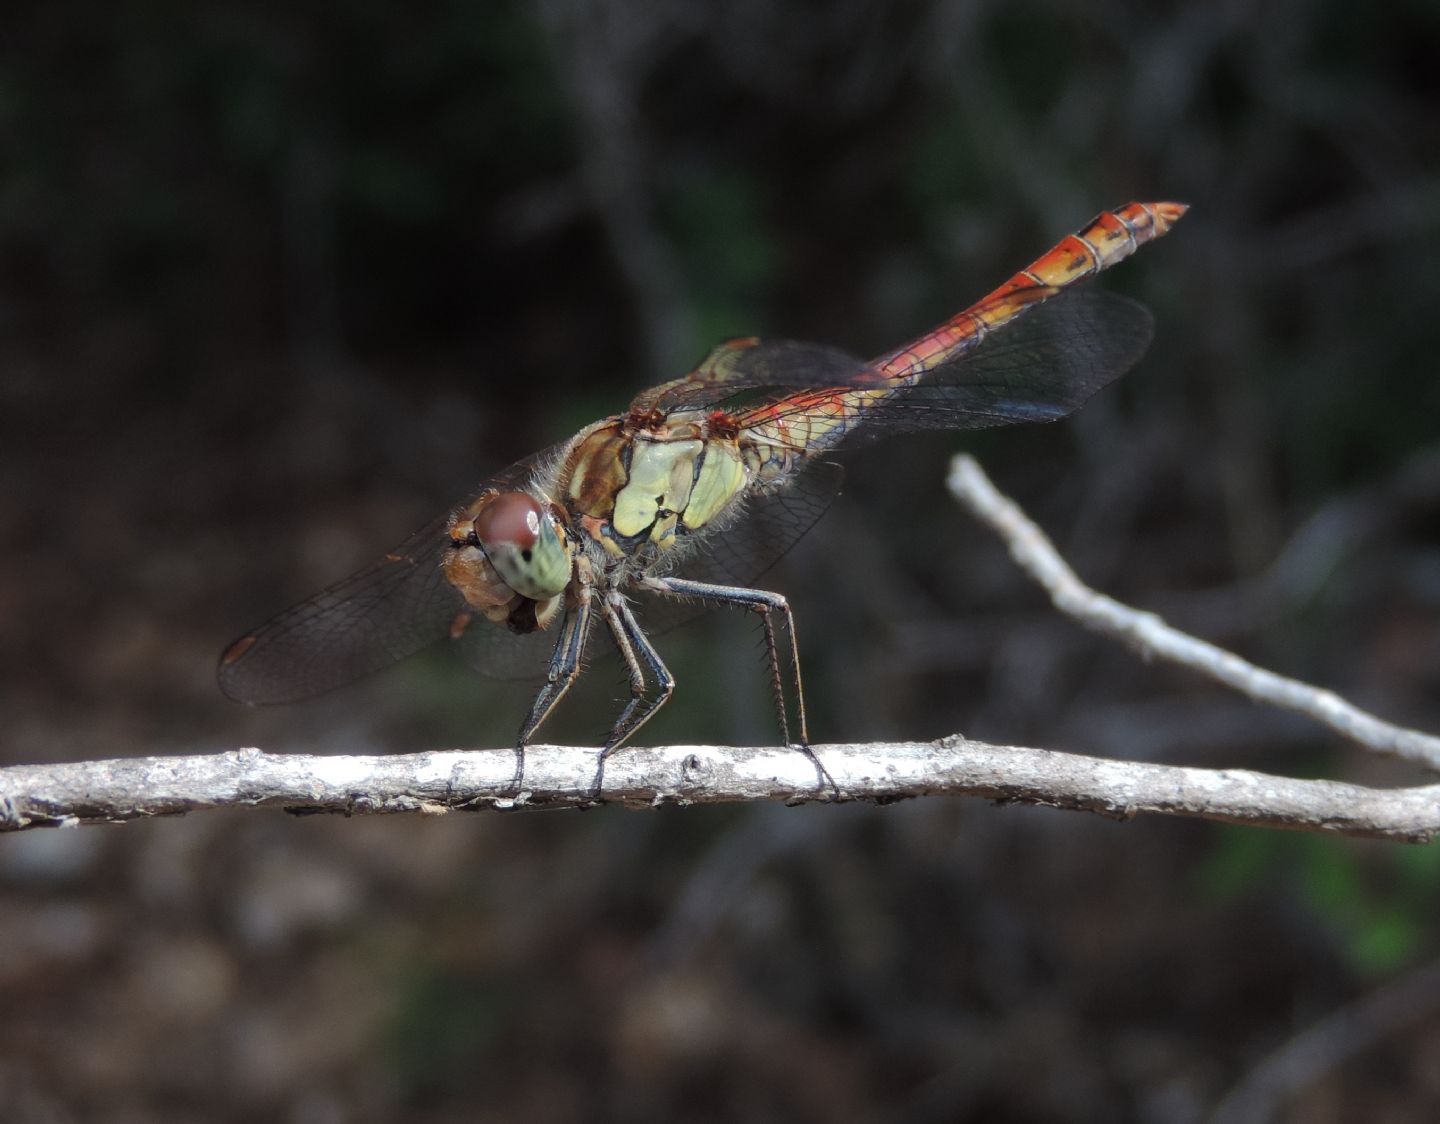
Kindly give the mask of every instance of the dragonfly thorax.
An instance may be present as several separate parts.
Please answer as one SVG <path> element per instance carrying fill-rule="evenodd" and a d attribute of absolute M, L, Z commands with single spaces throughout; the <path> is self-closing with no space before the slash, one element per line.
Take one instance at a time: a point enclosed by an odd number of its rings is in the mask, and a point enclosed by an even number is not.
<path fill-rule="evenodd" d="M 609 419 L 579 436 L 566 455 L 560 487 L 576 527 L 613 559 L 633 557 L 640 552 L 672 549 L 694 532 L 711 529 L 747 486 L 751 475 L 733 434 L 713 432 L 706 416 L 697 412 L 681 412 L 653 425 L 635 428 L 633 417 Z"/>

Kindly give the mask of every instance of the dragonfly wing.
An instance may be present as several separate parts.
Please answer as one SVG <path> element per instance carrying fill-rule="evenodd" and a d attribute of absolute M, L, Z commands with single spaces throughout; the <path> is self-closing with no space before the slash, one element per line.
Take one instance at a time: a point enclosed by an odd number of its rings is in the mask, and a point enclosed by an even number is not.
<path fill-rule="evenodd" d="M 851 446 L 895 433 L 929 429 L 970 429 L 1058 420 L 1073 411 L 1140 360 L 1153 335 L 1153 320 L 1147 309 L 1132 300 L 1100 290 L 1068 289 L 1030 308 L 1024 316 L 959 351 L 955 357 L 924 373 L 915 385 L 897 388 L 881 400 L 867 402 L 856 421 L 846 432 L 842 445 Z M 808 408 L 804 402 L 791 408 L 783 401 L 755 411 L 768 419 L 784 418 L 788 411 Z M 855 383 L 867 390 L 876 388 L 876 381 Z"/>
<path fill-rule="evenodd" d="M 754 338 L 739 338 L 720 344 L 688 375 L 644 392 L 631 403 L 631 412 L 645 413 L 653 410 L 666 411 L 718 404 L 750 390 L 849 385 L 873 373 L 865 361 L 838 348 L 792 340 L 761 341 Z"/>
<path fill-rule="evenodd" d="M 544 659 L 553 636 L 518 637 L 469 610 L 462 596 L 445 577 L 441 567 L 448 549 L 448 512 L 419 529 L 381 559 L 286 611 L 232 643 L 221 657 L 218 673 L 220 689 L 233 700 L 257 705 L 290 702 L 322 694 L 380 670 L 450 636 L 458 636 L 468 661 L 482 670 L 524 674 L 530 665 L 520 666 L 521 658 Z M 559 446 L 518 462 L 489 480 L 475 495 L 490 489 L 509 490 L 524 486 L 538 465 L 557 451 Z"/>
<path fill-rule="evenodd" d="M 1134 366 L 1145 353 L 1153 335 L 1153 317 L 1142 304 L 1103 290 L 1070 289 L 1031 310 L 1024 318 L 976 346 L 975 350 L 929 372 L 917 386 L 881 406 L 862 429 L 875 425 L 879 434 L 894 428 L 978 428 L 996 425 L 1053 421 L 1071 414 L 1099 391 Z"/>
<path fill-rule="evenodd" d="M 777 492 L 751 497 L 737 522 L 706 536 L 667 573 L 688 579 L 730 586 L 750 586 L 774 565 L 826 512 L 838 494 L 845 474 L 840 464 L 816 459 Z M 689 620 L 707 609 L 706 603 L 651 596 L 637 606 L 637 616 L 647 631 L 658 633 Z"/>
<path fill-rule="evenodd" d="M 321 694 L 386 667 L 445 637 L 465 608 L 463 598 L 445 578 L 440 565 L 446 541 L 446 515 L 421 528 L 390 553 L 355 574 L 286 611 L 233 643 L 221 658 L 218 674 L 221 691 L 236 701 L 257 704 L 283 703 Z"/>
<path fill-rule="evenodd" d="M 732 585 L 748 586 L 767 571 L 827 512 L 843 484 L 844 470 L 838 463 L 816 459 L 777 492 L 758 495 L 749 499 L 738 521 L 704 541 L 696 555 L 678 567 L 678 576 Z"/>
<path fill-rule="evenodd" d="M 737 390 L 801 388 L 838 392 L 826 402 L 815 396 L 775 394 L 738 416 L 739 423 L 760 426 L 813 412 L 825 423 L 813 429 L 796 426 L 813 451 L 897 429 L 966 428 L 1053 419 L 1067 414 L 1138 359 L 1152 334 L 1149 316 L 1139 306 L 1076 287 L 1133 254 L 1140 246 L 1166 233 L 1187 209 L 1183 204 L 1132 203 L 1101 214 L 984 297 L 923 336 L 872 363 L 856 365 L 841 353 L 814 345 L 735 340 L 718 349 L 690 375 L 642 394 L 634 405 L 642 411 L 649 404 L 701 404 Z M 844 389 L 879 392 L 845 397 Z M 855 425 L 863 412 L 869 424 Z"/>
<path fill-rule="evenodd" d="M 1054 420 L 1065 416 L 1140 360 L 1153 334 L 1153 320 L 1144 306 L 1104 290 L 1068 288 L 1026 307 L 1023 314 L 988 334 L 954 344 L 955 354 L 883 403 L 867 406 L 865 424 L 850 431 L 846 444 L 900 431 L 931 428 L 959 429 Z M 824 345 L 784 340 L 764 342 L 746 339 L 722 344 L 691 375 L 643 393 L 632 403 L 631 410 L 691 408 L 716 405 L 749 391 L 770 391 L 763 401 L 745 405 L 756 417 L 781 418 L 788 412 L 782 394 L 798 389 L 875 390 L 893 381 L 876 365 Z M 744 426 L 749 415 L 740 411 L 737 418 Z"/>
<path fill-rule="evenodd" d="M 505 681 L 526 682 L 537 681 L 544 678 L 556 641 L 558 625 L 545 630 L 520 635 L 477 616 L 457 640 L 457 646 L 465 663 L 488 678 Z"/>

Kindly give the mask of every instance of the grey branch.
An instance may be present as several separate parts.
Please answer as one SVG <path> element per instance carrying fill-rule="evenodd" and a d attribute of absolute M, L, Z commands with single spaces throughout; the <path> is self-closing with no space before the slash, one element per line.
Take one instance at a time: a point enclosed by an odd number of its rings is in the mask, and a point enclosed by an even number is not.
<path fill-rule="evenodd" d="M 527 750 L 525 792 L 512 794 L 513 757 L 510 751 L 460 750 L 393 755 L 276 755 L 250 749 L 212 755 L 156 757 L 0 768 L 0 830 L 121 821 L 221 807 L 264 806 L 347 814 L 583 806 L 593 802 L 589 786 L 596 762 L 595 749 L 536 745 Z M 882 802 L 935 794 L 980 796 L 997 801 L 1087 811 L 1122 820 L 1144 812 L 1424 843 L 1440 832 L 1440 785 L 1385 791 L 1336 782 L 1291 779 L 1242 770 L 1213 770 L 1114 760 L 1030 748 L 988 745 L 955 737 L 934 742 L 821 745 L 813 748 L 845 799 Z M 806 756 L 791 748 L 670 747 L 624 749 L 607 764 L 603 801 L 632 807 L 721 802 L 833 799 Z"/>
<path fill-rule="evenodd" d="M 1385 722 L 1329 691 L 1262 669 L 1223 649 L 1172 628 L 1155 614 L 1129 607 L 1084 585 L 1041 530 L 1010 500 L 999 492 L 974 459 L 962 454 L 953 459 L 947 485 L 956 499 L 1002 538 L 1015 562 L 1047 592 L 1056 608 L 1092 630 L 1124 642 L 1145 657 L 1167 660 L 1211 677 L 1258 701 L 1303 714 L 1370 750 L 1401 758 L 1440 772 L 1440 738 Z"/>
<path fill-rule="evenodd" d="M 1202 769 L 1090 757 L 1039 749 L 993 745 L 952 737 L 929 743 L 836 744 L 813 747 L 835 787 L 823 782 L 809 758 L 794 749 L 685 746 L 625 749 L 608 763 L 603 792 L 592 793 L 596 749 L 533 745 L 527 749 L 524 792 L 514 793 L 512 751 L 456 750 L 394 755 L 273 755 L 252 748 L 212 755 L 138 758 L 0 768 L 0 831 L 129 820 L 222 807 L 280 806 L 297 812 L 380 813 L 585 806 L 599 801 L 627 806 L 758 801 L 863 800 L 882 802 L 927 795 L 962 795 L 1096 813 L 1119 819 L 1149 813 L 1425 843 L 1440 832 L 1440 785 L 1382 790 L 1329 781 L 1291 779 L 1238 769 Z M 1440 740 L 1385 723 L 1328 692 L 1269 672 L 1083 586 L 1036 525 L 994 487 L 971 457 L 955 460 L 949 484 L 956 497 L 1004 539 L 1017 563 L 1047 590 L 1059 610 L 1139 650 L 1201 671 L 1256 699 L 1310 715 L 1363 746 L 1440 768 Z"/>

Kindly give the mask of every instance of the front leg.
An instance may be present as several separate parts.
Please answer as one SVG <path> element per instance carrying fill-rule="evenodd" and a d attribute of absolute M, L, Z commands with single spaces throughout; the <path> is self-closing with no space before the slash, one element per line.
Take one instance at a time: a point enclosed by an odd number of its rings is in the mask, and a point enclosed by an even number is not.
<path fill-rule="evenodd" d="M 574 605 L 567 609 L 548 668 L 546 681 L 538 691 L 519 733 L 515 750 L 516 764 L 512 787 L 517 796 L 522 788 L 526 746 L 532 739 L 535 732 L 565 695 L 578 677 L 591 622 L 593 590 L 591 581 L 582 579 L 578 584 Z"/>

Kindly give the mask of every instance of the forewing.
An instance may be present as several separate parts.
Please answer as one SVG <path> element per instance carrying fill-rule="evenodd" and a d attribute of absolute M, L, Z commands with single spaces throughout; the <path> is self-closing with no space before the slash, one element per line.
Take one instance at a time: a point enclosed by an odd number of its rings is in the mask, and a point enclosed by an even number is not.
<path fill-rule="evenodd" d="M 697 368 L 684 377 L 642 393 L 632 403 L 630 409 L 642 414 L 655 409 L 663 412 L 722 403 L 750 390 L 848 385 L 865 377 L 870 368 L 864 360 L 830 346 L 789 340 L 764 341 L 748 338 L 731 340 L 717 346 Z"/>
<path fill-rule="evenodd" d="M 278 615 L 259 628 L 234 642 L 222 656 L 218 674 L 221 691 L 234 700 L 255 704 L 283 703 L 320 694 L 372 673 L 414 653 L 445 637 L 464 607 L 463 599 L 445 578 L 440 566 L 446 541 L 446 516 L 430 522 L 377 562 Z"/>
<path fill-rule="evenodd" d="M 358 572 L 289 609 L 232 643 L 221 657 L 218 673 L 220 689 L 233 700 L 257 705 L 290 702 L 327 692 L 387 667 L 459 631 L 467 657 L 479 667 L 516 672 L 523 652 L 538 646 L 532 638 L 515 636 L 476 613 L 467 620 L 465 600 L 445 577 L 441 567 L 448 548 L 448 511 L 411 535 L 396 548 Z M 551 450 L 514 464 L 475 492 L 520 488 Z"/>

